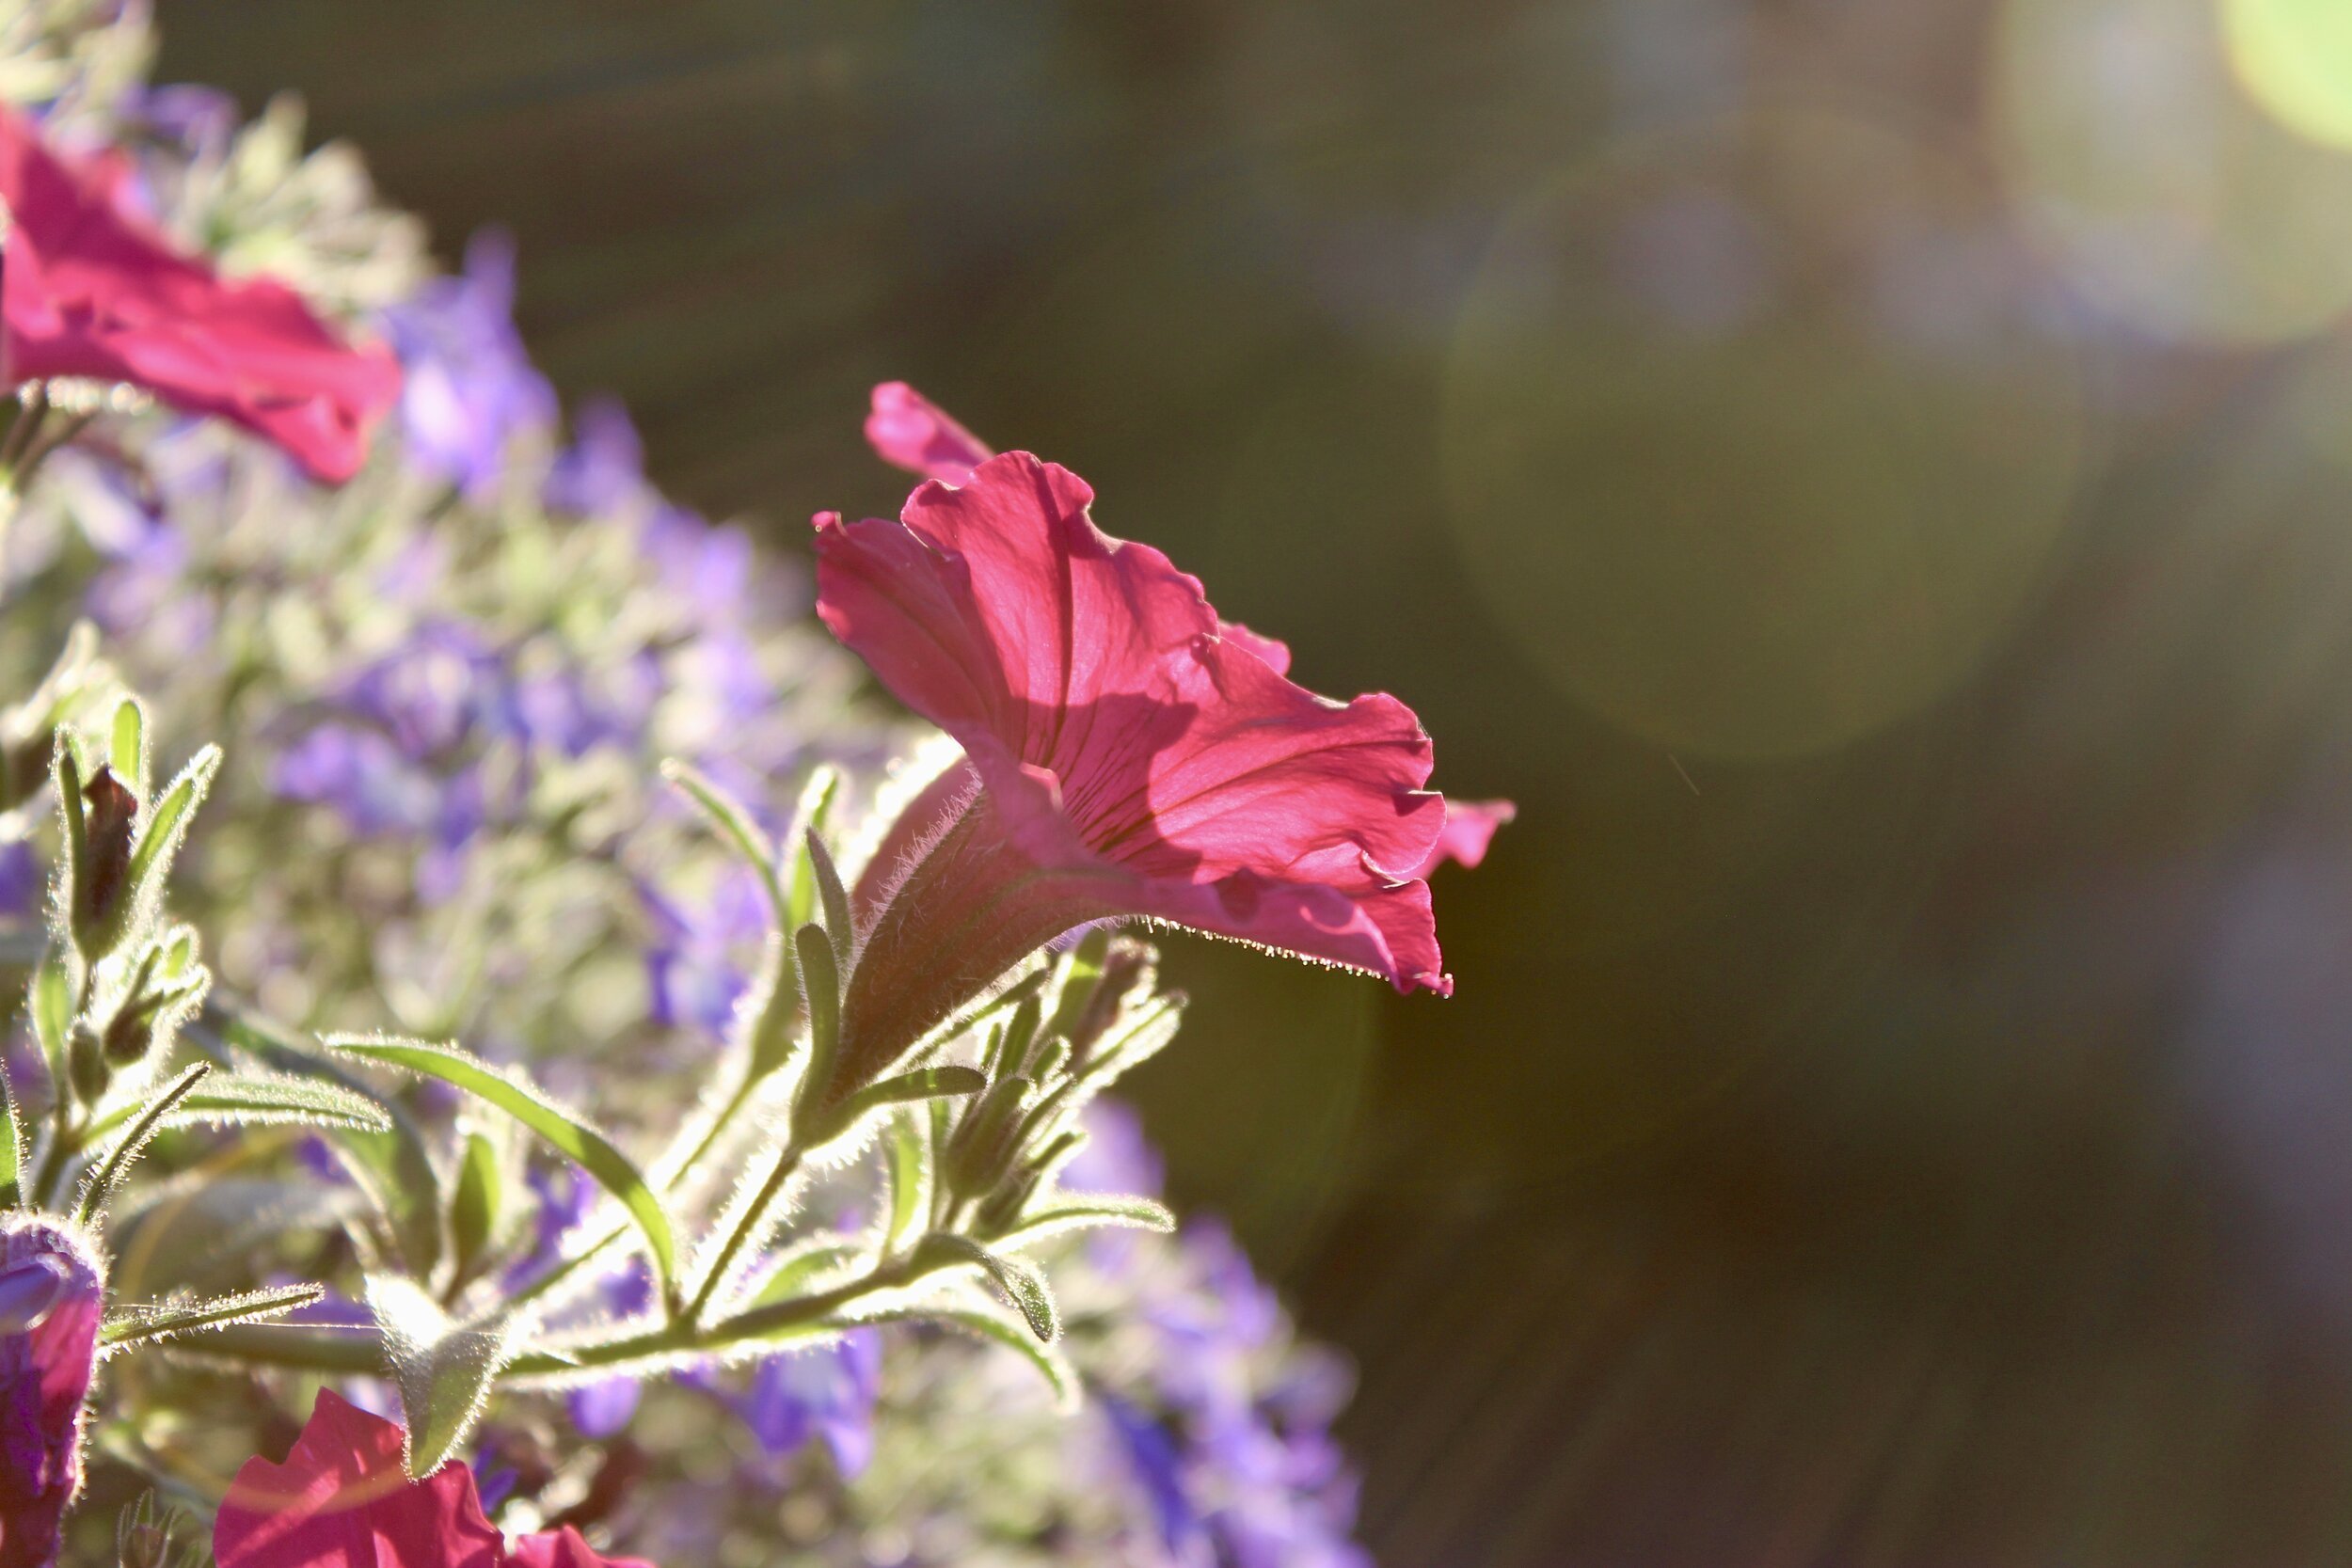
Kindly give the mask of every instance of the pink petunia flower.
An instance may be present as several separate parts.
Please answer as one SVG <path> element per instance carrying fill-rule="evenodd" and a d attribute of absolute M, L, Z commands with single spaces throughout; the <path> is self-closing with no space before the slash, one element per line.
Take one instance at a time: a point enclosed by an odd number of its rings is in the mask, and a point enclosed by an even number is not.
<path fill-rule="evenodd" d="M 373 426 L 397 398 L 401 376 L 390 353 L 377 345 L 355 349 L 324 325 L 293 290 L 272 280 L 225 281 L 201 261 L 182 254 L 126 208 L 122 188 L 128 166 L 117 156 L 72 163 L 45 145 L 34 124 L 19 112 L 0 106 L 0 198 L 8 218 L 0 256 L 0 373 L 9 383 L 71 376 L 131 384 L 186 412 L 224 417 L 272 440 L 321 481 L 339 483 L 358 470 Z"/>
<path fill-rule="evenodd" d="M 1470 869 L 1482 863 L 1496 831 L 1517 818 L 1517 806 L 1509 800 L 1464 801 L 1447 800 L 1444 826 L 1429 855 L 1411 874 L 1423 879 L 1449 860 Z"/>
<path fill-rule="evenodd" d="M 321 1390 L 307 1426 L 281 1465 L 256 1458 L 242 1466 L 216 1515 L 213 1546 L 218 1568 L 652 1568 L 641 1560 L 601 1558 L 571 1528 L 535 1533 L 510 1545 L 481 1511 L 471 1469 L 453 1459 L 421 1481 L 405 1473 L 403 1431 L 397 1424 L 359 1410 L 329 1390 Z"/>
<path fill-rule="evenodd" d="M 845 999 L 835 1086 L 851 1089 L 1030 951 L 1077 927 L 1103 919 L 1151 918 L 1386 976 L 1399 989 L 1446 992 L 1426 884 L 1411 877 L 1439 840 L 1445 803 L 1425 789 L 1432 748 L 1411 711 L 1385 694 L 1337 704 L 1289 682 L 1254 640 L 1232 637 L 1192 579 L 1153 548 L 1107 537 L 1089 516 L 1092 490 L 1071 471 L 1017 451 L 982 462 L 961 486 L 933 482 L 916 488 L 898 521 L 817 518 L 819 616 L 903 702 L 959 740 L 967 760 L 916 801 L 855 889 L 859 943 Z"/>
<path fill-rule="evenodd" d="M 56 1560 L 61 1518 L 80 1485 L 84 1405 L 91 1381 L 103 1306 L 103 1277 L 96 1251 L 79 1232 L 56 1218 L 13 1215 L 0 1222 L 0 1568 L 47 1568 Z"/>
<path fill-rule="evenodd" d="M 905 382 L 886 382 L 872 388 L 865 433 L 870 446 L 883 461 L 918 476 L 956 485 L 966 482 L 975 468 L 995 453 L 941 408 Z M 1219 622 L 1219 635 L 1259 656 L 1279 673 L 1288 673 L 1293 656 L 1287 644 L 1233 622 Z"/>
<path fill-rule="evenodd" d="M 875 386 L 870 393 L 870 411 L 864 429 L 868 442 L 884 461 L 922 477 L 961 484 L 993 453 L 970 432 L 906 383 L 893 381 Z"/>

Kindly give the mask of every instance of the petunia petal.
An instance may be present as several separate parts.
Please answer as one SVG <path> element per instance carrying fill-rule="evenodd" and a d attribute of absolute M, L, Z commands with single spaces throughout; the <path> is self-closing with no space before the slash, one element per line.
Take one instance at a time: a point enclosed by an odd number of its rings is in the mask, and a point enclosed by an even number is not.
<path fill-rule="evenodd" d="M 274 441 L 321 481 L 348 480 L 363 460 L 371 430 L 399 395 L 398 365 L 381 345 L 353 348 L 326 327 L 294 292 L 267 278 L 230 283 L 171 245 L 123 208 L 119 160 L 72 163 L 48 148 L 28 118 L 0 106 L 0 200 L 9 215 L 5 269 L 0 267 L 0 373 L 9 381 L 79 376 L 136 385 L 183 411 L 225 417 Z"/>
<path fill-rule="evenodd" d="M 503 1539 L 481 1513 L 471 1470 L 453 1460 L 423 1480 L 412 1481 L 405 1474 L 402 1430 L 397 1424 L 359 1410 L 329 1390 L 321 1390 L 309 1423 L 281 1465 L 256 1458 L 241 1467 L 215 1518 L 214 1547 L 219 1568 L 498 1568 L 505 1558 Z"/>
<path fill-rule="evenodd" d="M 959 485 L 970 477 L 971 471 L 993 454 L 967 430 L 905 382 L 878 384 L 872 390 L 870 412 L 864 427 L 867 441 L 884 461 L 923 477 Z"/>

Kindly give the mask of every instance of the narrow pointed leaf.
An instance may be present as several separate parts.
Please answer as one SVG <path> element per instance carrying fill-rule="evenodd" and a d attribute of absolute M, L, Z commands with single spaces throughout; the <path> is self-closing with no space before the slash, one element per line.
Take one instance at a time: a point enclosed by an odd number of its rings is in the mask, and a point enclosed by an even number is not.
<path fill-rule="evenodd" d="M 779 924 L 786 921 L 786 897 L 776 868 L 776 848 L 739 801 L 689 763 L 674 757 L 663 762 L 660 770 L 664 778 L 694 802 L 761 879 Z"/>
<path fill-rule="evenodd" d="M 468 1133 L 452 1200 L 451 1229 L 456 1262 L 460 1272 L 469 1271 L 488 1248 L 499 1222 L 502 1197 L 502 1177 L 495 1146 L 486 1135 L 478 1132 Z"/>
<path fill-rule="evenodd" d="M 846 974 L 850 967 L 855 942 L 848 895 L 837 868 L 820 834 L 813 827 L 805 833 L 806 863 L 812 874 L 821 917 L 838 968 Z"/>
<path fill-rule="evenodd" d="M 1043 1275 L 1025 1260 L 998 1253 L 964 1236 L 947 1232 L 933 1232 L 920 1244 L 954 1260 L 975 1264 L 987 1274 L 1021 1314 L 1038 1341 L 1051 1344 L 1059 1335 L 1058 1314 Z"/>
<path fill-rule="evenodd" d="M 4 1071 L 0 1071 L 0 1208 L 16 1208 L 21 1200 L 21 1172 L 24 1156 L 22 1131 L 11 1086 Z"/>
<path fill-rule="evenodd" d="M 111 765 L 115 772 L 126 782 L 135 794 L 144 794 L 146 787 L 146 753 L 143 715 L 136 702 L 126 697 L 117 707 L 113 719 L 111 741 Z"/>
<path fill-rule="evenodd" d="M 179 1102 L 214 1070 L 208 1063 L 196 1063 L 187 1068 L 143 1106 L 84 1184 L 74 1217 L 86 1223 L 95 1216 Z"/>
<path fill-rule="evenodd" d="M 1171 1233 L 1177 1228 L 1176 1217 L 1165 1205 L 1144 1196 L 1089 1196 L 1085 1200 L 1063 1203 L 1025 1215 L 1020 1222 L 995 1238 L 993 1243 L 1001 1248 L 1022 1248 L 1074 1230 L 1105 1227 L 1136 1228 L 1162 1234 Z"/>
<path fill-rule="evenodd" d="M 930 1151 L 919 1111 L 900 1111 L 893 1117 L 884 1137 L 891 1196 L 885 1250 L 895 1253 L 914 1233 L 931 1205 Z"/>
<path fill-rule="evenodd" d="M 394 1121 L 382 1105 L 361 1094 L 327 1083 L 261 1073 L 215 1073 L 183 1098 L 161 1124 L 167 1127 L 203 1125 L 309 1125 L 378 1133 L 390 1132 Z M 91 1128 L 93 1133 L 103 1132 L 128 1119 L 136 1107 L 124 1106 L 109 1113 Z"/>
<path fill-rule="evenodd" d="M 790 1251 L 742 1307 L 745 1310 L 792 1299 L 814 1280 L 862 1257 L 866 1249 L 856 1242 L 816 1237 Z"/>
<path fill-rule="evenodd" d="M 333 1049 L 406 1069 L 462 1088 L 514 1117 L 578 1164 L 626 1208 L 643 1234 L 667 1300 L 675 1300 L 676 1249 L 672 1227 L 655 1192 L 641 1172 L 614 1145 L 582 1120 L 481 1060 L 456 1049 L 405 1040 L 338 1037 L 327 1041 Z"/>
<path fill-rule="evenodd" d="M 792 834 L 787 843 L 793 852 L 783 929 L 794 932 L 816 917 L 819 907 L 815 874 L 806 846 L 809 834 L 820 834 L 825 831 L 841 784 L 838 771 L 828 766 L 818 766 L 804 785 L 797 804 Z"/>
<path fill-rule="evenodd" d="M 126 883 L 129 895 L 125 907 L 135 910 L 151 909 L 189 827 L 195 809 L 200 804 L 220 764 L 222 754 L 217 746 L 207 746 L 197 753 L 155 802 L 133 849 Z"/>
<path fill-rule="evenodd" d="M 830 1120 L 818 1139 L 834 1137 L 861 1117 L 879 1106 L 976 1094 L 988 1087 L 988 1080 L 976 1069 L 959 1065 L 947 1065 L 918 1069 L 878 1082 L 850 1096 Z"/>
<path fill-rule="evenodd" d="M 326 1294 L 325 1287 L 312 1283 L 268 1289 L 151 1310 L 119 1311 L 108 1317 L 102 1334 L 102 1343 L 109 1352 L 150 1341 L 268 1319 L 319 1302 Z"/>
<path fill-rule="evenodd" d="M 53 951 L 37 970 L 33 982 L 31 1004 L 37 1037 L 54 1086 L 66 1083 L 66 1044 L 72 1019 L 73 1006 L 71 982 L 62 955 Z"/>
<path fill-rule="evenodd" d="M 945 1324 L 961 1330 L 1019 1354 L 1045 1378 L 1054 1392 L 1057 1407 L 1064 1415 L 1075 1413 L 1081 1402 L 1081 1378 L 1057 1344 L 1041 1341 L 1020 1317 L 993 1304 L 977 1299 L 949 1303 L 930 1302 L 858 1317 L 859 1323 L 914 1323 Z"/>

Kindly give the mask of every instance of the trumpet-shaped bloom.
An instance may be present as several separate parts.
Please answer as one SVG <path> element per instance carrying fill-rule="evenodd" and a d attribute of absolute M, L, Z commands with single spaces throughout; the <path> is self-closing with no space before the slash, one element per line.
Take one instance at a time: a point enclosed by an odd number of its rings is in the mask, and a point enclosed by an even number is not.
<path fill-rule="evenodd" d="M 1482 863 L 1497 830 L 1516 819 L 1517 806 L 1509 800 L 1464 801 L 1447 800 L 1444 826 L 1428 857 L 1411 874 L 1424 879 L 1440 865 L 1450 861 L 1473 869 Z"/>
<path fill-rule="evenodd" d="M 453 1460 L 419 1481 L 405 1473 L 403 1434 L 399 1425 L 360 1410 L 330 1391 L 321 1391 L 309 1422 L 282 1465 L 253 1458 L 239 1471 L 215 1518 L 214 1547 L 219 1568 L 651 1568 L 640 1560 L 602 1558 L 572 1529 L 540 1532 L 510 1544 L 482 1512 L 471 1469 Z"/>
<path fill-rule="evenodd" d="M 1426 885 L 1409 875 L 1429 857 L 1444 824 L 1443 800 L 1425 790 L 1432 748 L 1411 711 L 1385 694 L 1337 704 L 1291 683 L 1256 645 L 1230 635 L 1197 583 L 1155 549 L 1105 536 L 1088 515 L 1092 490 L 1069 470 L 1017 451 L 983 462 L 961 486 L 930 482 L 913 493 L 899 521 L 817 519 L 820 617 L 902 701 L 960 741 L 969 761 L 919 800 L 856 890 L 866 918 L 844 1010 L 841 1063 L 850 1080 L 873 1069 L 1037 946 L 1080 925 L 1111 918 L 1152 918 L 1382 975 L 1400 989 L 1446 991 Z"/>
<path fill-rule="evenodd" d="M 225 417 L 272 440 L 323 482 L 339 483 L 358 471 L 370 432 L 399 394 L 401 373 L 382 347 L 353 348 L 322 324 L 294 292 L 272 280 L 230 282 L 179 250 L 126 210 L 123 188 L 127 166 L 118 157 L 76 164 L 50 150 L 27 117 L 0 107 L 0 197 L 8 219 L 0 265 L 0 372 L 12 382 L 71 376 L 131 384 L 186 412 Z"/>
<path fill-rule="evenodd" d="M 60 1520 L 80 1484 L 84 1402 L 91 1381 L 103 1303 L 103 1277 L 92 1250 L 78 1235 L 50 1219 L 23 1217 L 0 1226 L 0 1568 L 48 1568 L 57 1558 Z"/>

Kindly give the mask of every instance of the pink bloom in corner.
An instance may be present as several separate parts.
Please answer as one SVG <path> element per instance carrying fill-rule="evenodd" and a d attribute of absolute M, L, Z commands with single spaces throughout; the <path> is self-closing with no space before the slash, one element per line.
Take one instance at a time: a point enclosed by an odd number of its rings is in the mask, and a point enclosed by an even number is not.
<path fill-rule="evenodd" d="M 135 385 L 182 411 L 227 418 L 274 441 L 319 480 L 339 483 L 358 470 L 372 427 L 397 398 L 401 375 L 390 354 L 379 346 L 355 349 L 324 325 L 293 291 L 272 280 L 230 282 L 177 249 L 125 209 L 120 189 L 127 168 L 116 156 L 78 165 L 50 150 L 27 117 L 0 106 L 0 198 L 9 220 L 0 250 L 0 373 L 10 383 L 75 376 Z"/>
<path fill-rule="evenodd" d="M 865 432 L 868 442 L 884 461 L 920 476 L 960 485 L 970 477 L 972 470 L 993 454 L 991 450 L 931 402 L 904 382 L 887 382 L 873 388 Z"/>
<path fill-rule="evenodd" d="M 1192 579 L 1153 548 L 1106 537 L 1089 518 L 1090 487 L 1070 471 L 1018 451 L 984 462 L 962 485 L 923 484 L 896 521 L 818 518 L 818 614 L 904 703 L 954 736 L 968 760 L 919 799 L 855 889 L 860 941 L 845 1000 L 835 1087 L 844 1093 L 875 1075 L 928 1028 L 1041 944 L 1089 921 L 1152 918 L 1386 976 L 1400 990 L 1452 990 L 1442 972 L 1426 884 L 1411 877 L 1439 840 L 1445 803 L 1425 789 L 1432 750 L 1412 712 L 1387 695 L 1336 704 L 1290 683 L 1252 640 L 1232 637 Z"/>
<path fill-rule="evenodd" d="M 47 1568 L 56 1560 L 61 1518 L 80 1485 L 84 1405 L 92 1378 L 104 1288 L 96 1251 L 63 1221 L 26 1215 L 0 1221 L 0 1568 Z"/>
<path fill-rule="evenodd" d="M 1466 868 L 1476 868 L 1482 862 L 1497 830 L 1516 819 L 1517 806 L 1509 800 L 1462 801 L 1448 800 L 1444 826 L 1428 857 L 1411 874 L 1423 879 L 1447 861 L 1456 862 Z"/>
<path fill-rule="evenodd" d="M 311 1417 L 283 1465 L 254 1458 L 240 1469 L 215 1518 L 214 1547 L 218 1568 L 652 1568 L 639 1560 L 600 1558 L 570 1528 L 525 1537 L 511 1547 L 482 1513 L 470 1469 L 452 1460 L 425 1478 L 412 1481 L 405 1472 L 403 1430 L 323 1389 Z"/>

